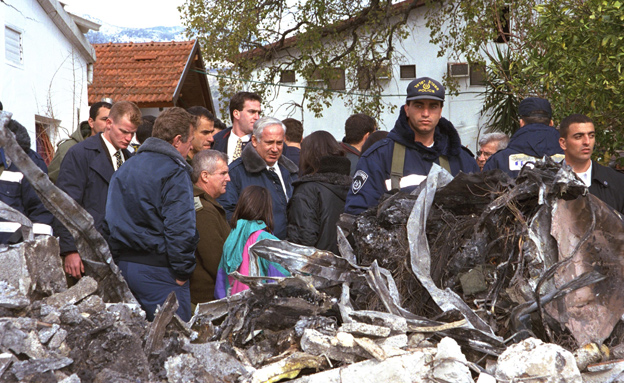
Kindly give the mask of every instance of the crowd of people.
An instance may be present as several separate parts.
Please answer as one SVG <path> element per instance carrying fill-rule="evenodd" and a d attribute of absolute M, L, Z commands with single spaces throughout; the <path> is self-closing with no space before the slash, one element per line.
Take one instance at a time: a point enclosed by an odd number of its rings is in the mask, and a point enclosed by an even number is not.
<path fill-rule="evenodd" d="M 89 120 L 82 123 L 69 139 L 61 142 L 49 168 L 31 148 L 26 129 L 14 120 L 8 124 L 27 154 L 64 191 L 93 217 L 95 229 L 102 234 L 131 290 L 151 320 L 158 306 L 174 291 L 179 303 L 178 313 L 183 320 L 190 320 L 192 305 L 235 294 L 249 288 L 232 276 L 233 272 L 251 276 L 270 277 L 290 275 L 282 266 L 254 256 L 249 247 L 262 239 L 284 240 L 338 253 L 336 225 L 342 213 L 357 215 L 378 204 L 385 194 L 413 190 L 425 180 L 434 163 L 453 175 L 499 169 L 515 178 L 523 166 L 547 156 L 569 165 L 593 194 L 620 213 L 624 213 L 624 175 L 591 159 L 595 142 L 595 128 L 592 119 L 579 113 L 563 119 L 555 129 L 549 101 L 531 96 L 519 104 L 520 128 L 511 138 L 499 132 L 481 137 L 476 158 L 463 144 L 452 122 L 442 117 L 445 98 L 445 88 L 435 79 L 424 77 L 411 82 L 393 130 L 380 131 L 374 118 L 358 113 L 346 119 L 344 139 L 339 142 L 327 131 L 315 131 L 304 137 L 304 124 L 293 118 L 282 120 L 262 115 L 262 97 L 252 92 L 238 92 L 229 103 L 231 127 L 227 127 L 204 107 L 169 108 L 156 117 L 144 116 L 132 101 L 99 102 L 91 106 Z M 40 233 L 58 236 L 66 274 L 77 280 L 87 273 L 72 234 L 43 207 L 28 182 L 0 148 L 1 169 L 0 178 L 0 200 L 23 213 L 42 228 Z M 14 223 L 4 221 L 0 227 L 4 244 L 20 241 Z M 128 149 L 135 133 L 139 142 L 133 153 Z"/>

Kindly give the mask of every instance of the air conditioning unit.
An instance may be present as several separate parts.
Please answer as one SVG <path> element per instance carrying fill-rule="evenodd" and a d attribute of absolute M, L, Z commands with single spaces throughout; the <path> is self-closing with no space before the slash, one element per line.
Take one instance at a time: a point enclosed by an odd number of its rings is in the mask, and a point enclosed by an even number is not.
<path fill-rule="evenodd" d="M 448 72 L 450 77 L 457 77 L 455 78 L 464 77 L 469 77 L 470 73 L 469 68 L 469 64 L 467 63 L 448 63 Z"/>

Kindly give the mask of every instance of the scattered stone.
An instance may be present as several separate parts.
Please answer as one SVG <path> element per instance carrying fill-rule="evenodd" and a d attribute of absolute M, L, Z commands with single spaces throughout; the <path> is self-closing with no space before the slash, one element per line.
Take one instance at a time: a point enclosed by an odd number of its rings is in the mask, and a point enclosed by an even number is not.
<path fill-rule="evenodd" d="M 0 354 L 0 379 L 4 373 L 10 365 L 12 362 L 17 361 L 17 359 L 13 354 L 5 352 L 5 353 Z"/>
<path fill-rule="evenodd" d="M 498 381 L 511 381 L 518 379 L 539 378 L 542 383 L 581 383 L 582 379 L 574 358 L 572 353 L 555 344 L 545 343 L 538 339 L 534 338 L 529 338 L 519 343 L 512 345 L 499 357 L 495 376 Z"/>
<path fill-rule="evenodd" d="M 398 335 L 392 336 L 386 338 L 374 339 L 375 343 L 384 348 L 390 347 L 401 348 L 405 348 L 408 344 L 408 336 L 405 334 Z"/>
<path fill-rule="evenodd" d="M 64 379 L 59 381 L 58 383 L 81 383 L 81 379 L 79 378 L 77 374 L 72 374 L 72 375 Z"/>
<path fill-rule="evenodd" d="M 343 324 L 339 329 L 339 331 L 354 334 L 352 335 L 368 336 L 381 338 L 389 336 L 391 332 L 390 328 L 372 325 L 356 322 L 349 322 Z"/>
<path fill-rule="evenodd" d="M 60 324 L 61 322 L 61 314 L 60 312 L 55 310 L 55 311 L 49 313 L 49 314 L 42 318 L 42 321 L 46 323 L 56 324 Z"/>
<path fill-rule="evenodd" d="M 173 383 L 200 382 L 209 383 L 216 382 L 215 378 L 210 375 L 202 364 L 191 354 L 182 354 L 174 356 L 168 358 L 165 363 L 165 368 L 167 372 L 167 376 L 168 382 Z"/>
<path fill-rule="evenodd" d="M 91 295 L 85 299 L 77 305 L 78 310 L 82 313 L 95 314 L 103 311 L 106 309 L 106 305 L 100 297 L 96 295 Z"/>
<path fill-rule="evenodd" d="M 300 344 L 303 351 L 316 356 L 324 355 L 333 360 L 339 361 L 347 363 L 352 363 L 369 358 L 369 353 L 356 344 L 354 337 L 350 334 L 346 333 L 338 332 L 335 337 L 330 337 L 315 330 L 309 329 L 304 331 Z"/>
<path fill-rule="evenodd" d="M 10 309 L 22 309 L 26 307 L 30 304 L 30 300 L 24 295 L 17 290 L 14 286 L 10 285 L 5 281 L 0 281 L 0 307 Z"/>
<path fill-rule="evenodd" d="M 59 329 L 61 327 L 57 324 L 53 324 L 49 326 L 45 326 L 41 329 L 39 331 L 38 336 L 39 334 L 39 339 L 42 344 L 46 344 Z"/>
<path fill-rule="evenodd" d="M 75 305 L 69 305 L 64 307 L 60 315 L 60 319 L 61 323 L 69 325 L 76 325 L 83 321 L 84 317 Z"/>
<path fill-rule="evenodd" d="M 439 343 L 437 349 L 438 350 L 434 360 L 433 374 L 434 380 L 442 382 L 467 383 L 471 383 L 473 382 L 471 374 L 467 364 L 466 358 L 461 351 L 460 347 L 454 339 L 445 336 Z"/>
<path fill-rule="evenodd" d="M 208 373 L 219 381 L 233 382 L 237 380 L 239 376 L 244 376 L 252 372 L 254 369 L 243 364 L 236 358 L 230 354 L 220 350 L 221 341 L 199 344 L 188 344 L 184 346 L 184 350 L 193 354 L 202 364 Z"/>
<path fill-rule="evenodd" d="M 292 383 L 344 383 L 348 382 L 367 383 L 400 383 L 427 382 L 431 380 L 428 375 L 430 372 L 430 367 L 435 353 L 435 349 L 421 349 L 405 355 L 389 358 L 382 362 L 375 360 L 368 360 L 360 362 L 302 377 L 291 382 Z"/>
<path fill-rule="evenodd" d="M 49 350 L 54 350 L 59 348 L 65 340 L 67 338 L 68 332 L 64 329 L 60 328 L 54 335 L 51 339 L 48 345 Z"/>
<path fill-rule="evenodd" d="M 64 306 L 73 304 L 94 293 L 98 289 L 98 284 L 96 280 L 88 276 L 85 276 L 78 281 L 75 285 L 65 291 L 56 294 L 49 297 L 44 300 L 45 304 L 53 306 L 60 309 Z"/>
<path fill-rule="evenodd" d="M 63 368 L 68 366 L 73 363 L 73 360 L 69 358 L 64 357 L 62 358 L 47 358 L 32 360 L 14 362 L 10 370 L 20 381 L 30 376 Z"/>
<path fill-rule="evenodd" d="M 355 342 L 364 350 L 377 360 L 382 361 L 386 359 L 387 355 L 382 347 L 378 346 L 374 341 L 368 338 L 354 338 Z"/>

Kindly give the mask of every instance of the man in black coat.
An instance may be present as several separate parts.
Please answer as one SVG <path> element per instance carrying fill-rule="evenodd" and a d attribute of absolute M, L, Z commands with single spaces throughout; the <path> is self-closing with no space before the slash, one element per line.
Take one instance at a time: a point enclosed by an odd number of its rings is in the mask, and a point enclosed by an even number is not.
<path fill-rule="evenodd" d="M 227 154 L 229 160 L 228 164 L 240 157 L 245 146 L 250 141 L 254 123 L 260 118 L 262 98 L 257 94 L 249 92 L 239 92 L 234 95 L 230 101 L 229 109 L 232 122 L 232 127 L 226 129 L 214 135 L 213 149 Z"/>
<path fill-rule="evenodd" d="M 567 117 L 561 122 L 559 131 L 560 135 L 559 143 L 565 154 L 565 161 L 586 185 L 591 193 L 624 215 L 624 175 L 608 167 L 603 166 L 591 159 L 595 143 L 595 128 L 592 119 L 582 114 L 574 114 Z"/>
<path fill-rule="evenodd" d="M 138 127 L 141 123 L 141 113 L 139 109 L 134 103 L 126 101 L 119 101 L 113 105 L 109 114 L 104 132 L 91 137 L 71 147 L 63 160 L 56 185 L 74 199 L 93 217 L 96 230 L 102 234 L 108 188 L 112 175 L 131 155 L 127 148 Z M 71 234 L 60 222 L 55 221 L 55 232 L 59 237 L 60 251 L 64 259 L 64 268 L 66 273 L 78 279 L 84 274 L 84 267 Z"/>

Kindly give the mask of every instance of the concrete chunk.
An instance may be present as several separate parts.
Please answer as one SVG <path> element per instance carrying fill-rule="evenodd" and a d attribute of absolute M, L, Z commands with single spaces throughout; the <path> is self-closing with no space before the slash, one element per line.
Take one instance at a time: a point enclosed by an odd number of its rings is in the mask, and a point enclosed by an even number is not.
<path fill-rule="evenodd" d="M 241 376 L 252 372 L 253 368 L 244 365 L 234 357 L 227 353 L 220 350 L 220 342 L 211 342 L 202 344 L 188 344 L 184 346 L 184 350 L 193 354 L 202 364 L 209 374 L 221 381 L 236 381 Z"/>
<path fill-rule="evenodd" d="M 365 336 L 376 337 L 381 338 L 389 336 L 391 332 L 390 328 L 379 326 L 356 322 L 351 322 L 345 323 L 339 328 L 339 331 L 349 333 L 356 335 Z"/>
<path fill-rule="evenodd" d="M 423 349 L 405 355 L 389 358 L 382 362 L 375 360 L 368 360 L 358 363 L 352 364 L 296 379 L 291 381 L 291 383 L 402 383 L 425 382 L 431 381 L 429 374 L 431 371 L 430 367 L 435 353 L 435 349 Z"/>
<path fill-rule="evenodd" d="M 60 328 L 54 335 L 51 339 L 48 345 L 49 350 L 54 350 L 59 348 L 65 340 L 67 338 L 68 332 L 64 329 Z"/>
<path fill-rule="evenodd" d="M 5 281 L 0 281 L 0 307 L 11 309 L 21 309 L 26 307 L 30 304 L 30 300 L 13 286 L 9 284 Z"/>
<path fill-rule="evenodd" d="M 318 356 L 325 355 L 331 359 L 348 363 L 353 363 L 370 357 L 369 353 L 356 344 L 354 337 L 351 334 L 340 332 L 334 337 L 330 337 L 312 329 L 305 330 L 300 342 L 302 350 L 307 353 Z"/>
<path fill-rule="evenodd" d="M 52 324 L 51 326 L 40 329 L 38 333 L 39 339 L 42 344 L 46 344 L 59 329 L 61 327 L 57 324 Z"/>
<path fill-rule="evenodd" d="M 33 375 L 63 368 L 73 363 L 72 359 L 63 357 L 65 358 L 49 358 L 15 362 L 10 370 L 20 381 L 28 377 Z"/>
<path fill-rule="evenodd" d="M 191 354 L 182 354 L 180 355 L 172 356 L 167 359 L 164 366 L 167 372 L 167 377 L 168 381 L 173 383 L 182 382 L 199 382 L 212 383 L 216 381 L 206 370 L 202 364 Z"/>
<path fill-rule="evenodd" d="M 498 381 L 513 381 L 521 378 L 528 381 L 531 378 L 540 379 L 541 382 L 548 383 L 581 383 L 582 379 L 574 358 L 572 353 L 555 344 L 545 343 L 538 339 L 530 338 L 519 343 L 512 345 L 499 357 L 495 376 Z"/>
<path fill-rule="evenodd" d="M 13 354 L 9 353 L 4 353 L 0 354 L 0 379 L 4 373 L 11 364 L 12 362 L 17 361 L 17 359 Z"/>
<path fill-rule="evenodd" d="M 89 276 L 85 276 L 78 281 L 78 283 L 67 290 L 49 297 L 45 299 L 44 303 L 55 307 L 60 308 L 64 306 L 73 304 L 94 293 L 98 287 L 97 281 Z"/>
<path fill-rule="evenodd" d="M 466 358 L 461 351 L 460 347 L 454 339 L 445 336 L 438 345 L 438 350 L 434 360 L 433 378 L 437 381 L 443 382 L 466 383 L 473 383 L 472 377 L 468 367 Z"/>

